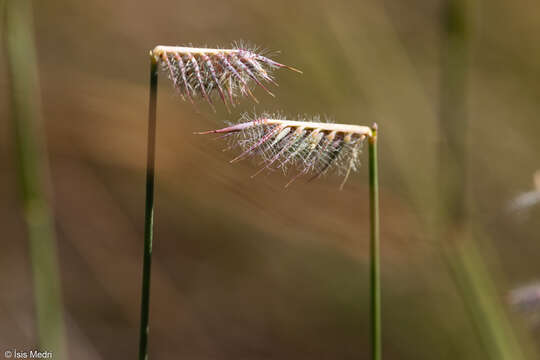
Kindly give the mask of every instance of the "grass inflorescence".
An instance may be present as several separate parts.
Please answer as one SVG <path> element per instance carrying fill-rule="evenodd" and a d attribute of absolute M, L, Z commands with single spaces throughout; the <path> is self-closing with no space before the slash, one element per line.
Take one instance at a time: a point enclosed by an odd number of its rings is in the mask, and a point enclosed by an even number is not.
<path fill-rule="evenodd" d="M 359 156 L 365 141 L 372 133 L 370 127 L 322 122 L 318 116 L 308 119 L 288 120 L 279 115 L 264 114 L 252 118 L 244 113 L 239 123 L 221 129 L 196 133 L 201 134 L 221 133 L 230 138 L 231 147 L 239 147 L 242 153 L 230 161 L 233 162 L 256 155 L 262 158 L 264 166 L 255 173 L 252 177 L 266 170 L 281 170 L 285 172 L 290 167 L 298 168 L 298 173 L 285 185 L 288 186 L 299 177 L 306 174 L 313 174 L 313 178 L 317 178 L 334 168 L 344 175 L 343 186 L 351 172 L 357 170 L 360 163 Z"/>
<path fill-rule="evenodd" d="M 182 97 L 194 103 L 194 98 L 203 98 L 213 107 L 212 95 L 216 92 L 229 110 L 229 102 L 232 106 L 236 106 L 235 97 L 250 95 L 254 101 L 258 102 L 250 87 L 252 83 L 256 84 L 270 95 L 275 95 L 266 87 L 265 82 L 278 86 L 273 77 L 273 71 L 280 68 L 286 68 L 301 73 L 301 71 L 270 59 L 270 54 L 255 47 L 251 47 L 238 43 L 229 49 L 158 46 L 151 52 L 159 61 L 162 69 L 168 76 Z"/>

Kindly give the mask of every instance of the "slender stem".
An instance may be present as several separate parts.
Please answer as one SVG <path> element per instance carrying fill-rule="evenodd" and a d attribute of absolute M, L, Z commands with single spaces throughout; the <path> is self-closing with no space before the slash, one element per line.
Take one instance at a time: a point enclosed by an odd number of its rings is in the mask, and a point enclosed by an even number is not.
<path fill-rule="evenodd" d="M 372 128 L 372 135 L 369 139 L 369 181 L 370 203 L 370 256 L 371 312 L 371 340 L 372 360 L 381 360 L 381 297 L 380 274 L 380 261 L 379 210 L 377 148 L 377 126 L 375 123 Z"/>
<path fill-rule="evenodd" d="M 32 2 L 28 0 L 0 2 L 0 6 L 5 13 L 3 34 L 9 73 L 11 102 L 14 152 L 16 157 L 17 175 L 23 206 L 23 212 L 27 232 L 32 269 L 33 291 L 39 349 L 52 352 L 55 359 L 66 359 L 67 355 L 61 289 L 53 211 L 49 201 L 50 178 L 46 147 L 46 141 L 43 129 L 37 60 L 34 39 L 32 13 Z"/>
<path fill-rule="evenodd" d="M 151 264 L 153 233 L 154 193 L 155 153 L 156 121 L 157 95 L 158 65 L 155 57 L 151 52 L 150 79 L 149 108 L 148 125 L 147 156 L 146 183 L 145 218 L 144 241 L 143 271 L 142 278 L 141 311 L 141 315 L 139 345 L 139 360 L 144 360 L 148 359 L 149 312 Z"/>

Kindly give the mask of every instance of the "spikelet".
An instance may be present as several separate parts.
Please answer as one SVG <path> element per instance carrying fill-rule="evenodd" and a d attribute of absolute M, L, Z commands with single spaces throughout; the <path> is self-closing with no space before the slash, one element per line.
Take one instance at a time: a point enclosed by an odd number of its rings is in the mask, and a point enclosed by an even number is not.
<path fill-rule="evenodd" d="M 230 161 L 235 162 L 258 154 L 263 160 L 264 166 L 255 173 L 252 177 L 266 170 L 282 169 L 285 174 L 289 167 L 295 167 L 299 172 L 284 186 L 287 187 L 299 177 L 308 174 L 313 174 L 312 179 L 318 178 L 334 167 L 345 177 L 340 187 L 342 188 L 351 172 L 357 170 L 360 163 L 359 158 L 364 141 L 372 135 L 371 128 L 364 126 L 320 122 L 318 116 L 312 119 L 286 120 L 282 116 L 265 114 L 252 119 L 245 113 L 240 122 L 225 128 L 195 133 L 199 134 L 222 134 L 231 139 L 231 146 L 240 148 L 242 153 Z"/>
<path fill-rule="evenodd" d="M 259 102 L 250 89 L 250 84 L 254 82 L 272 96 L 274 96 L 263 83 L 271 83 L 276 85 L 271 73 L 278 68 L 286 68 L 301 73 L 301 71 L 270 59 L 264 56 L 265 51 L 260 51 L 256 48 L 250 48 L 240 43 L 235 45 L 230 49 L 219 49 L 184 47 L 160 46 L 155 47 L 151 54 L 161 63 L 162 70 L 166 72 L 176 88 L 184 99 L 189 99 L 193 104 L 193 98 L 202 97 L 213 107 L 212 94 L 217 93 L 229 111 L 228 103 L 235 107 L 235 97 L 250 95 L 257 104 Z"/>
<path fill-rule="evenodd" d="M 508 295 L 508 299 L 511 305 L 518 309 L 525 311 L 530 310 L 540 310 L 540 283 L 538 282 L 514 288 Z"/>

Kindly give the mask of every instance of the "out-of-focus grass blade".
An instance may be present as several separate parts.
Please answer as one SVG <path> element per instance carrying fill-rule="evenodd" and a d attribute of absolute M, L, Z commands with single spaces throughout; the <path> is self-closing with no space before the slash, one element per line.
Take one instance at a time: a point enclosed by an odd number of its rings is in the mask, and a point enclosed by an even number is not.
<path fill-rule="evenodd" d="M 18 178 L 23 204 L 24 217 L 27 226 L 34 287 L 35 310 L 37 317 L 37 330 L 40 350 L 52 352 L 54 359 L 66 359 L 66 351 L 61 293 L 53 217 L 46 195 L 46 189 L 49 182 L 49 175 L 44 137 L 42 129 L 41 107 L 33 30 L 32 5 L 29 0 L 7 1 L 2 2 L 4 13 L 5 44 L 10 80 L 12 123 Z"/>
<path fill-rule="evenodd" d="M 438 178 L 440 203 L 440 213 L 437 222 L 437 232 L 444 257 L 453 275 L 459 290 L 480 338 L 490 359 L 499 360 L 510 359 L 523 360 L 527 359 L 518 337 L 497 295 L 496 285 L 488 270 L 485 254 L 481 253 L 477 245 L 477 236 L 472 236 L 468 213 L 467 198 L 467 131 L 468 125 L 467 98 L 470 39 L 470 19 L 466 2 L 459 0 L 446 0 L 443 4 L 441 17 L 442 25 L 442 45 L 440 79 L 440 129 Z"/>

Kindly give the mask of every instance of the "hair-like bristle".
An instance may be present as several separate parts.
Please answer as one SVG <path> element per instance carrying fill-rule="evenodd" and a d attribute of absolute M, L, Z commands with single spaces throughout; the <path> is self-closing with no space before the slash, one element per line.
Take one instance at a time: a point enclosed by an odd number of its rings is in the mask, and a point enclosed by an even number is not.
<path fill-rule="evenodd" d="M 212 95 L 217 93 L 229 111 L 229 103 L 235 107 L 235 98 L 239 95 L 245 96 L 250 95 L 254 101 L 258 102 L 249 86 L 252 81 L 270 95 L 275 96 L 263 83 L 277 84 L 272 76 L 272 72 L 279 68 L 285 68 L 302 73 L 299 70 L 279 63 L 265 56 L 266 52 L 260 50 L 255 47 L 248 47 L 242 43 L 237 43 L 232 49 L 216 49 L 185 47 L 157 46 L 152 53 L 161 64 L 162 68 L 171 80 L 183 98 L 192 101 L 194 97 L 203 97 L 213 108 Z"/>
<path fill-rule="evenodd" d="M 231 146 L 241 148 L 241 153 L 230 162 L 235 162 L 258 154 L 263 160 L 264 166 L 255 173 L 252 177 L 268 169 L 281 169 L 285 173 L 289 167 L 295 167 L 299 171 L 286 186 L 290 185 L 298 177 L 311 173 L 316 179 L 333 168 L 337 168 L 339 173 L 344 175 L 343 186 L 351 172 L 357 170 L 360 163 L 359 156 L 365 139 L 371 135 L 371 128 L 364 126 L 350 125 L 320 122 L 320 118 L 293 120 L 285 120 L 282 116 L 265 114 L 252 119 L 245 113 L 238 123 L 222 129 L 201 132 L 196 134 L 209 134 L 213 133 L 222 134 L 230 138 Z"/>

